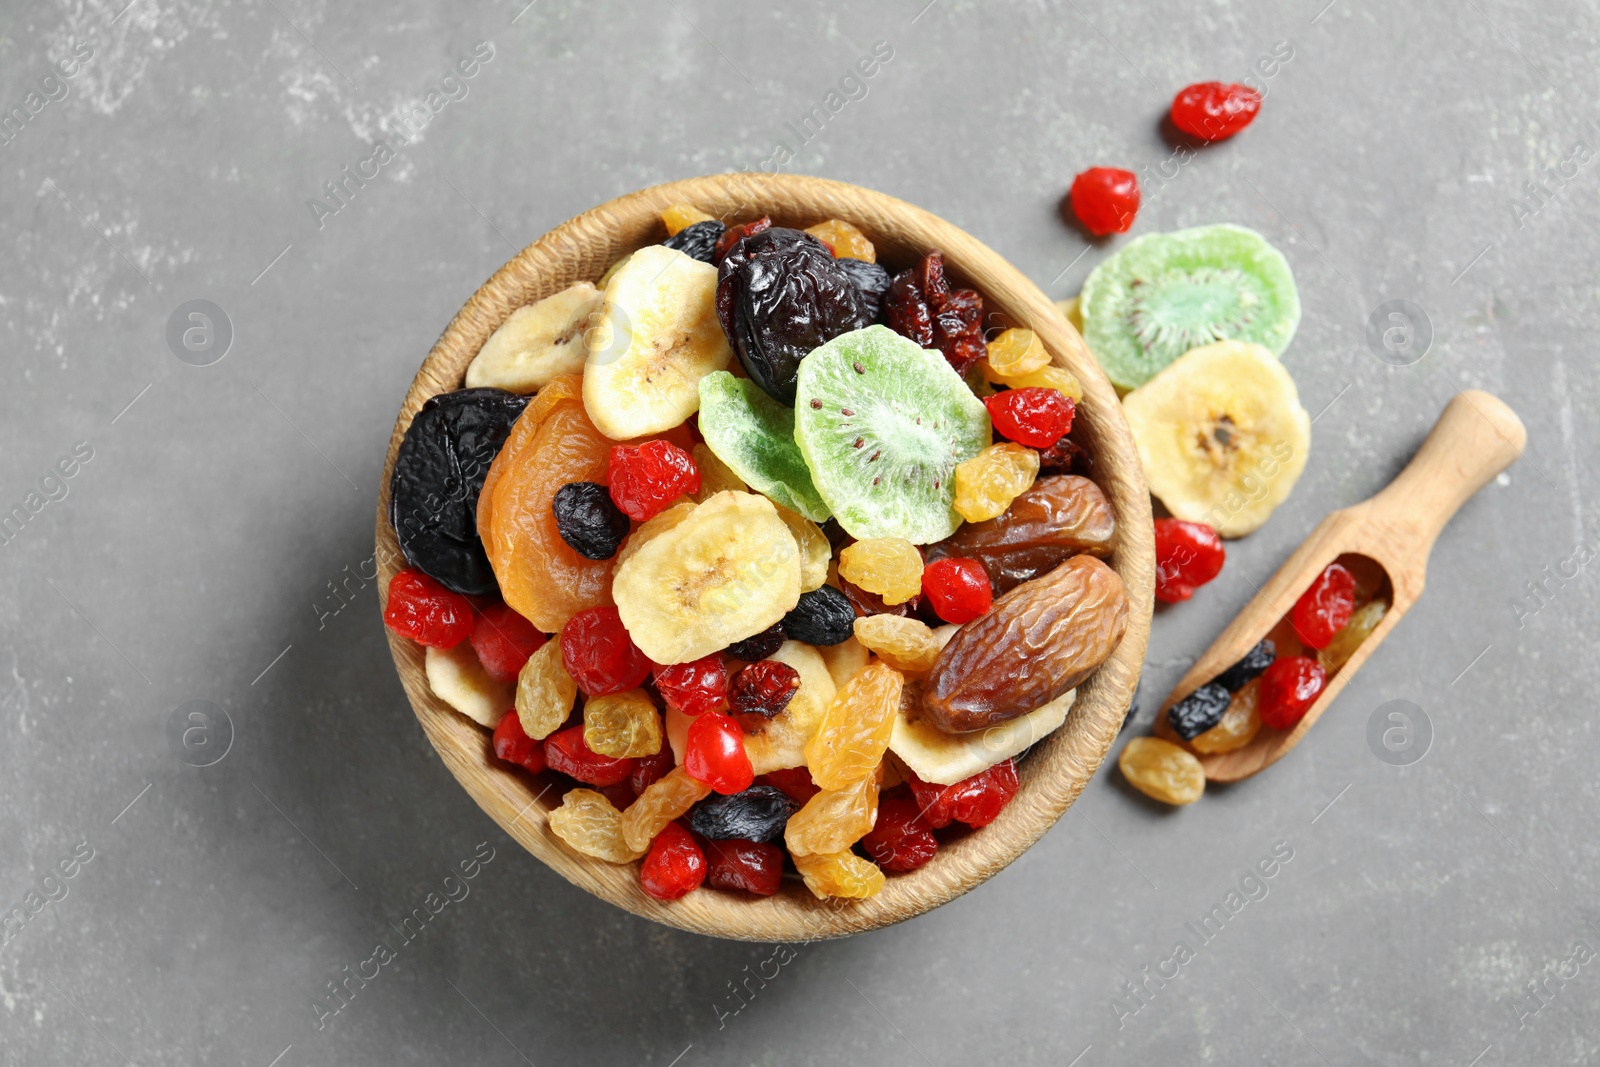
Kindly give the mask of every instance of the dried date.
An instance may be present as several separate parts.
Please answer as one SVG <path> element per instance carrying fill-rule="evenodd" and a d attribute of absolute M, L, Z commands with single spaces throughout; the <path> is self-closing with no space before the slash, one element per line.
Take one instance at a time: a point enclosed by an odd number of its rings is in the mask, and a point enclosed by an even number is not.
<path fill-rule="evenodd" d="M 964 524 L 952 537 L 927 549 L 927 562 L 950 557 L 976 558 L 984 567 L 998 595 L 1047 572 L 1078 553 L 1107 558 L 1112 552 L 1116 529 L 1111 506 L 1101 489 L 1088 479 L 1067 474 L 1039 479 L 1030 489 L 1014 499 L 1006 512 L 991 520 Z"/>

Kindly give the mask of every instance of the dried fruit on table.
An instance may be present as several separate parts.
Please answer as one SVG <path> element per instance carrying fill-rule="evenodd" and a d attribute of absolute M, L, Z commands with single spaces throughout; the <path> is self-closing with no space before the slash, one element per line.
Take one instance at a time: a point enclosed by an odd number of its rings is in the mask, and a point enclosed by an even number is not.
<path fill-rule="evenodd" d="M 779 623 L 747 638 L 731 643 L 727 649 L 727 653 L 736 659 L 751 663 L 765 659 L 776 653 L 786 639 L 783 626 Z"/>
<path fill-rule="evenodd" d="M 1242 747 L 1255 737 L 1261 726 L 1258 710 L 1260 682 L 1252 679 L 1234 693 L 1220 720 L 1212 727 L 1189 741 L 1190 746 L 1198 752 L 1206 754 L 1215 754 L 1232 751 Z"/>
<path fill-rule="evenodd" d="M 552 833 L 573 849 L 585 855 L 614 863 L 628 863 L 645 855 L 645 848 L 631 848 L 623 839 L 621 831 L 622 815 L 604 795 L 591 789 L 575 788 L 565 794 L 561 805 L 550 812 L 548 822 Z"/>
<path fill-rule="evenodd" d="M 1174 98 L 1170 113 L 1171 120 L 1178 129 L 1203 141 L 1213 142 L 1233 136 L 1251 123 L 1258 113 L 1263 99 L 1259 91 L 1246 85 L 1215 82 L 1193 83 L 1179 91 Z"/>
<path fill-rule="evenodd" d="M 998 381 L 1039 371 L 1050 364 L 1050 355 L 1034 331 L 1023 328 L 1008 328 L 986 344 L 986 357 L 988 366 Z"/>
<path fill-rule="evenodd" d="M 816 491 L 809 470 L 794 438 L 795 411 L 769 396 L 756 382 L 721 371 L 700 380 L 700 411 L 697 422 L 706 445 L 737 477 L 781 507 L 791 509 L 819 522 L 827 519 L 831 512 Z"/>
<path fill-rule="evenodd" d="M 1076 555 L 1043 577 L 1024 583 L 996 600 L 990 613 L 959 628 L 940 654 L 925 684 L 923 710 L 935 725 L 949 732 L 976 730 L 1015 718 L 1043 705 L 1082 682 L 1115 651 L 1127 627 L 1128 601 L 1120 576 L 1099 559 Z"/>
<path fill-rule="evenodd" d="M 808 889 L 819 899 L 835 898 L 864 899 L 874 896 L 882 890 L 886 880 L 884 874 L 876 865 L 847 850 L 835 854 L 798 856 L 793 857 L 796 867 Z"/>
<path fill-rule="evenodd" d="M 1158 518 L 1154 522 L 1157 569 L 1156 582 L 1156 598 L 1167 603 L 1174 603 L 1189 599 L 1196 588 L 1213 580 L 1222 570 L 1226 554 L 1221 539 L 1213 528 L 1205 524 L 1170 518 Z"/>
<path fill-rule="evenodd" d="M 644 850 L 663 828 L 689 811 L 691 807 L 712 792 L 709 787 L 689 776 L 683 767 L 677 767 L 646 788 L 622 814 L 622 836 L 628 848 Z"/>
<path fill-rule="evenodd" d="M 397 572 L 390 581 L 383 622 L 395 633 L 428 647 L 453 648 L 472 634 L 474 627 L 473 609 L 466 597 L 444 588 L 440 583 L 418 570 L 407 568 Z"/>
<path fill-rule="evenodd" d="M 922 555 L 915 546 L 901 537 L 861 539 L 844 548 L 839 555 L 839 577 L 882 598 L 887 605 L 898 605 L 910 600 L 920 591 L 923 566 Z"/>
<path fill-rule="evenodd" d="M 917 619 L 886 615 L 872 615 L 858 618 L 853 626 L 856 640 L 897 671 L 907 674 L 924 674 L 931 670 L 941 650 L 940 643 L 926 624 Z"/>
<path fill-rule="evenodd" d="M 469 643 L 463 642 L 449 649 L 425 647 L 425 673 L 432 693 L 449 706 L 476 722 L 492 729 L 497 725 L 502 714 L 512 705 L 513 689 L 512 684 L 494 681 L 484 670 Z"/>
<path fill-rule="evenodd" d="M 701 885 L 705 879 L 707 866 L 704 854 L 689 832 L 673 822 L 664 827 L 652 843 L 640 869 L 641 887 L 646 894 L 656 899 L 668 901 L 678 899 Z"/>
<path fill-rule="evenodd" d="M 837 645 L 851 637 L 857 612 L 845 593 L 828 585 L 824 585 L 801 595 L 796 605 L 782 620 L 782 632 L 795 639 L 820 648 Z"/>
<path fill-rule="evenodd" d="M 602 293 L 586 280 L 529 305 L 515 309 L 483 345 L 464 374 L 467 388 L 493 387 L 520 394 L 534 393 L 555 377 L 581 373 L 585 359 L 587 332 L 601 303 Z"/>
<path fill-rule="evenodd" d="M 975 290 L 952 289 L 944 273 L 942 253 L 933 250 L 926 253 L 915 267 L 894 277 L 884 303 L 885 320 L 890 329 L 914 341 L 922 348 L 938 350 L 958 374 L 965 374 L 971 366 L 986 355 L 982 328 L 983 310 L 982 298 Z"/>
<path fill-rule="evenodd" d="M 616 445 L 611 449 L 608 468 L 610 498 L 620 510 L 635 521 L 645 522 L 660 514 L 669 504 L 683 496 L 696 494 L 700 486 L 700 474 L 690 453 L 668 441 L 657 439 L 638 445 Z"/>
<path fill-rule="evenodd" d="M 979 773 L 947 786 L 926 782 L 914 773 L 909 773 L 906 780 L 917 803 L 923 820 L 932 828 L 942 828 L 955 821 L 977 828 L 992 822 L 1019 791 L 1020 783 L 1013 760 L 1007 759 L 994 765 Z"/>
<path fill-rule="evenodd" d="M 732 795 L 713 794 L 697 804 L 689 813 L 689 823 L 693 831 L 711 840 L 742 839 L 747 841 L 768 842 L 781 840 L 787 820 L 802 806 L 775 786 L 758 784 Z"/>
<path fill-rule="evenodd" d="M 836 790 L 874 774 L 888 745 L 904 682 L 900 673 L 884 663 L 870 663 L 839 688 L 823 716 L 815 734 L 806 746 L 806 762 L 816 783 L 825 790 Z"/>
<path fill-rule="evenodd" d="M 585 745 L 594 753 L 613 757 L 634 758 L 654 755 L 662 749 L 663 735 L 660 715 L 647 693 L 640 688 L 594 697 L 586 702 L 583 713 Z"/>
<path fill-rule="evenodd" d="M 1174 731 L 1185 741 L 1190 741 L 1213 728 L 1220 722 L 1232 699 L 1232 694 L 1223 686 L 1214 682 L 1201 686 L 1167 710 L 1168 720 Z"/>
<path fill-rule="evenodd" d="M 765 659 L 742 668 L 733 678 L 728 691 L 729 713 L 758 715 L 766 719 L 774 718 L 786 708 L 799 689 L 800 679 L 798 671 L 790 665 L 769 659 Z"/>
<path fill-rule="evenodd" d="M 929 563 L 949 556 L 977 559 L 988 573 L 996 594 L 1003 594 L 1023 582 L 1048 572 L 1078 553 L 1108 558 L 1115 544 L 1116 526 L 1111 506 L 1103 491 L 1089 479 L 1071 475 L 1055 475 L 1041 478 L 1015 499 L 1003 514 L 987 521 L 963 525 L 953 536 L 927 549 Z"/>
<path fill-rule="evenodd" d="M 650 673 L 653 665 L 632 640 L 615 607 L 599 607 L 575 614 L 563 628 L 560 637 L 563 664 L 581 691 L 590 697 L 619 692 L 639 686 Z"/>
<path fill-rule="evenodd" d="M 529 737 L 542 740 L 562 726 L 570 716 L 577 694 L 577 686 L 563 664 L 559 642 L 548 642 L 529 657 L 518 676 L 515 697 L 515 705 L 522 728 Z"/>
<path fill-rule="evenodd" d="M 852 259 L 869 263 L 876 263 L 876 257 L 874 245 L 861 230 L 850 223 L 837 219 L 830 219 L 808 228 L 804 231 L 820 240 L 837 259 Z"/>
<path fill-rule="evenodd" d="M 1114 233 L 1125 233 L 1130 229 L 1141 204 L 1140 191 L 1136 175 L 1131 171 L 1108 167 L 1092 167 L 1076 175 L 1069 191 L 1068 202 L 1072 213 L 1090 234 L 1101 237 Z"/>
<path fill-rule="evenodd" d="M 608 560 L 614 556 L 629 532 L 629 519 L 614 505 L 607 487 L 595 482 L 572 482 L 557 490 L 552 502 L 558 532 L 565 543 L 585 559 Z"/>
<path fill-rule="evenodd" d="M 1287 656 L 1276 659 L 1262 675 L 1258 711 L 1263 724 L 1278 730 L 1289 730 L 1298 724 L 1326 686 L 1327 674 L 1322 664 L 1315 659 L 1304 656 Z"/>
<path fill-rule="evenodd" d="M 726 704 L 728 680 L 727 669 L 721 653 L 713 653 L 698 660 L 656 668 L 654 675 L 656 687 L 669 706 L 691 716 L 707 711 L 720 709 Z"/>
<path fill-rule="evenodd" d="M 1340 670 L 1381 621 L 1387 612 L 1388 606 L 1384 600 L 1373 600 L 1355 609 L 1346 625 L 1338 631 L 1318 656 L 1330 675 Z"/>
<path fill-rule="evenodd" d="M 863 839 L 862 844 L 879 868 L 886 871 L 901 872 L 916 869 L 929 861 L 938 849 L 938 841 L 920 815 L 920 808 L 912 797 L 906 793 L 883 796 L 874 828 Z"/>
<path fill-rule="evenodd" d="M 985 400 L 995 431 L 1008 439 L 1035 449 L 1049 449 L 1071 429 L 1075 413 L 1074 401 L 1059 391 L 1051 388 L 1024 387 L 1010 389 L 988 396 Z"/>
<path fill-rule="evenodd" d="M 707 841 L 704 850 L 709 865 L 705 884 L 717 889 L 746 891 L 759 896 L 773 896 L 781 886 L 785 854 L 779 846 L 767 843 L 737 840 Z"/>
<path fill-rule="evenodd" d="M 533 773 L 539 773 L 546 768 L 542 745 L 537 740 L 529 737 L 521 728 L 515 710 L 504 713 L 493 733 L 492 744 L 495 756 L 500 760 L 518 765 Z"/>
<path fill-rule="evenodd" d="M 694 497 L 696 503 L 702 502 L 724 490 L 748 491 L 748 487 L 708 446 L 702 442 L 694 444 L 691 454 L 697 468 L 701 474 L 701 487 Z"/>
<path fill-rule="evenodd" d="M 676 235 L 699 223 L 714 221 L 713 217 L 691 205 L 678 203 L 661 210 L 660 217 L 670 235 Z"/>
<path fill-rule="evenodd" d="M 1039 470 L 1039 454 L 1032 449 L 1010 442 L 1002 442 L 987 447 L 976 456 L 957 465 L 954 473 L 955 491 L 952 507 L 968 522 L 979 522 L 994 518 L 1004 513 L 1014 499 L 1032 486 Z"/>
<path fill-rule="evenodd" d="M 923 593 L 936 614 L 945 622 L 959 625 L 978 617 L 988 611 L 993 602 L 993 588 L 982 563 L 972 558 L 951 557 L 932 561 L 925 567 L 922 578 Z"/>
<path fill-rule="evenodd" d="M 615 758 L 592 752 L 584 742 L 584 726 L 576 725 L 551 734 L 545 741 L 545 755 L 547 766 L 553 770 L 598 788 L 616 785 L 629 779 L 634 762 L 627 758 Z"/>
<path fill-rule="evenodd" d="M 1353 613 L 1355 601 L 1355 580 L 1353 574 L 1341 564 L 1333 563 L 1324 569 L 1296 602 L 1291 611 L 1291 621 L 1296 634 L 1304 645 L 1314 649 L 1321 649 L 1327 646 L 1337 632 L 1348 623 Z"/>
<path fill-rule="evenodd" d="M 1263 639 L 1243 657 L 1213 680 L 1230 691 L 1237 691 L 1248 682 L 1261 674 L 1276 659 L 1276 645 L 1271 639 Z"/>
<path fill-rule="evenodd" d="M 1177 744 L 1156 737 L 1136 737 L 1128 742 L 1119 757 L 1118 766 L 1128 783 L 1151 798 L 1172 805 L 1186 805 L 1200 798 L 1205 788 L 1204 770 L 1195 756 Z"/>
<path fill-rule="evenodd" d="M 770 655 L 771 660 L 794 669 L 798 676 L 799 686 L 783 709 L 770 720 L 757 715 L 741 715 L 745 748 L 756 774 L 803 765 L 806 746 L 813 736 L 836 692 L 835 684 L 819 651 L 798 641 L 787 641 Z"/>
<path fill-rule="evenodd" d="M 697 716 L 689 726 L 685 741 L 684 768 L 689 775 L 720 793 L 733 794 L 748 789 L 755 777 L 751 762 L 745 748 L 743 731 L 731 717 L 720 712 L 710 711 Z"/>
<path fill-rule="evenodd" d="M 879 783 L 875 774 L 868 775 L 839 789 L 823 788 L 788 819 L 784 839 L 791 856 L 833 853 L 847 849 L 873 828 L 878 809 Z"/>

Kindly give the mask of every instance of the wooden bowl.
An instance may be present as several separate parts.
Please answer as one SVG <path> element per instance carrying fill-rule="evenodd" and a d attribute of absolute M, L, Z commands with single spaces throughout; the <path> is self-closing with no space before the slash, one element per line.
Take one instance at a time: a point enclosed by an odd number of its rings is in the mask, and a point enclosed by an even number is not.
<path fill-rule="evenodd" d="M 1037 288 L 991 249 L 928 212 L 879 193 L 839 182 L 792 175 L 726 174 L 668 183 L 623 196 L 564 223 L 528 247 L 491 277 L 455 317 L 423 363 L 401 407 L 388 450 L 376 516 L 382 593 L 402 561 L 388 517 L 390 476 L 403 435 L 422 404 L 433 395 L 461 388 L 466 367 L 492 332 L 516 309 L 582 280 L 596 281 L 617 258 L 665 236 L 658 212 L 673 203 L 686 203 L 731 222 L 769 215 L 777 225 L 805 227 L 831 217 L 846 220 L 865 232 L 887 264 L 906 267 L 928 249 L 940 249 L 954 283 L 981 291 L 991 324 L 1027 325 L 1037 333 L 1057 363 L 1070 369 L 1086 387 L 1075 435 L 1094 457 L 1093 475 L 1115 508 L 1119 542 L 1110 562 L 1126 584 L 1131 606 L 1128 629 L 1118 651 L 1080 689 L 1067 723 L 1034 749 L 1019 766 L 1021 791 L 993 824 L 944 844 L 931 862 L 913 872 L 891 876 L 880 895 L 865 901 L 819 901 L 795 878 L 770 899 L 703 889 L 674 902 L 659 902 L 642 893 L 636 864 L 614 865 L 578 855 L 551 834 L 546 815 L 562 799 L 541 782 L 492 759 L 489 732 L 434 698 L 425 679 L 422 647 L 388 633 L 395 665 L 417 718 L 447 766 L 477 803 L 516 841 L 574 884 L 638 915 L 705 935 L 765 942 L 814 940 L 869 930 L 916 916 L 977 886 L 1019 856 L 1065 812 L 1103 761 L 1131 703 L 1146 649 L 1153 602 L 1154 554 L 1150 501 L 1135 447 L 1117 398 L 1080 337 Z"/>

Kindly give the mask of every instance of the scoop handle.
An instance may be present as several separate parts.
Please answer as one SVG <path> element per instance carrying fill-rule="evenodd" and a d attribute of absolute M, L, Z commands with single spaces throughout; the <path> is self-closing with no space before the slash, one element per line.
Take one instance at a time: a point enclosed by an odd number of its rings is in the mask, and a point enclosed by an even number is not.
<path fill-rule="evenodd" d="M 1527 438 L 1525 427 L 1516 414 L 1499 398 L 1478 389 L 1459 392 L 1448 404 L 1414 458 L 1390 484 L 1371 499 L 1372 513 L 1385 516 L 1409 529 L 1425 553 L 1460 507 L 1490 480 L 1511 465 L 1522 454 Z"/>

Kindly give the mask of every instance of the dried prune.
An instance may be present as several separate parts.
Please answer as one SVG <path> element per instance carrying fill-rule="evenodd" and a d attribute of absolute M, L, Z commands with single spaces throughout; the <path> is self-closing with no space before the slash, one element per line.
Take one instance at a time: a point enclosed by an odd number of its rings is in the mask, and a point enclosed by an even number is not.
<path fill-rule="evenodd" d="M 941 252 L 933 250 L 925 254 L 917 266 L 896 276 L 891 283 L 884 302 L 884 320 L 890 328 L 926 348 L 939 350 L 959 374 L 964 374 L 987 353 L 982 328 L 983 306 L 981 295 L 970 289 L 951 289 L 944 273 Z"/>
<path fill-rule="evenodd" d="M 708 263 L 712 263 L 717 242 L 724 234 L 727 227 L 722 222 L 715 220 L 707 220 L 694 223 L 667 238 L 661 243 L 693 258 Z"/>
<path fill-rule="evenodd" d="M 1213 681 L 1231 692 L 1236 691 L 1267 669 L 1276 657 L 1276 645 L 1271 639 L 1263 639 L 1242 658 L 1217 677 Z"/>
<path fill-rule="evenodd" d="M 788 818 L 802 806 L 777 787 L 766 785 L 753 785 L 741 792 L 730 795 L 712 794 L 689 811 L 689 824 L 696 833 L 711 840 L 737 839 L 760 842 L 781 840 Z"/>
<path fill-rule="evenodd" d="M 782 633 L 795 640 L 819 647 L 836 645 L 852 637 L 857 611 L 845 594 L 830 586 L 825 585 L 817 589 L 802 594 L 796 606 L 781 620 Z"/>
<path fill-rule="evenodd" d="M 730 644 L 727 648 L 728 654 L 737 659 L 752 663 L 768 658 L 781 647 L 785 639 L 785 633 L 780 623 L 747 638 Z"/>
<path fill-rule="evenodd" d="M 629 532 L 629 520 L 613 502 L 607 487 L 594 482 L 573 482 L 561 487 L 554 496 L 552 505 L 560 537 L 576 552 L 588 559 L 600 560 L 612 558 Z"/>
<path fill-rule="evenodd" d="M 1231 700 L 1231 692 L 1221 685 L 1213 682 L 1202 686 L 1168 709 L 1168 721 L 1176 733 L 1187 742 L 1215 726 L 1222 718 Z"/>
<path fill-rule="evenodd" d="M 1004 722 L 1040 707 L 1082 682 L 1115 651 L 1127 627 L 1128 599 L 1120 576 L 1103 562 L 1089 555 L 1074 556 L 1045 576 L 1020 585 L 996 600 L 989 613 L 962 626 L 940 653 L 924 687 L 923 712 L 935 726 L 952 733 L 976 730 Z"/>
<path fill-rule="evenodd" d="M 884 299 L 893 278 L 882 265 L 853 258 L 837 259 L 838 265 L 856 286 L 865 301 L 870 321 L 875 322 L 881 318 Z"/>
<path fill-rule="evenodd" d="M 867 326 L 871 319 L 865 298 L 820 240 L 800 230 L 773 228 L 744 237 L 728 252 L 719 269 L 716 310 L 729 342 L 751 379 L 782 404 L 793 406 L 795 399 L 795 377 L 800 361 L 810 352 L 836 336 Z"/>
<path fill-rule="evenodd" d="M 962 525 L 953 536 L 926 549 L 928 562 L 948 558 L 970 558 L 980 561 L 999 595 L 1026 581 L 1046 573 L 1070 557 L 1081 553 L 1105 558 L 1112 553 L 1117 526 L 1108 500 L 1097 484 L 1078 476 L 1059 475 L 1042 478 L 1012 501 L 1010 508 L 995 519 Z"/>
<path fill-rule="evenodd" d="M 476 387 L 430 397 L 412 420 L 397 454 L 391 482 L 390 519 L 407 562 L 454 592 L 470 595 L 491 595 L 499 589 L 476 527 L 477 501 L 492 463 L 528 399 L 500 389 Z"/>
<path fill-rule="evenodd" d="M 784 710 L 800 687 L 799 673 L 793 666 L 773 660 L 764 659 L 741 669 L 730 682 L 727 695 L 730 712 L 756 714 L 768 719 L 774 718 Z"/>

